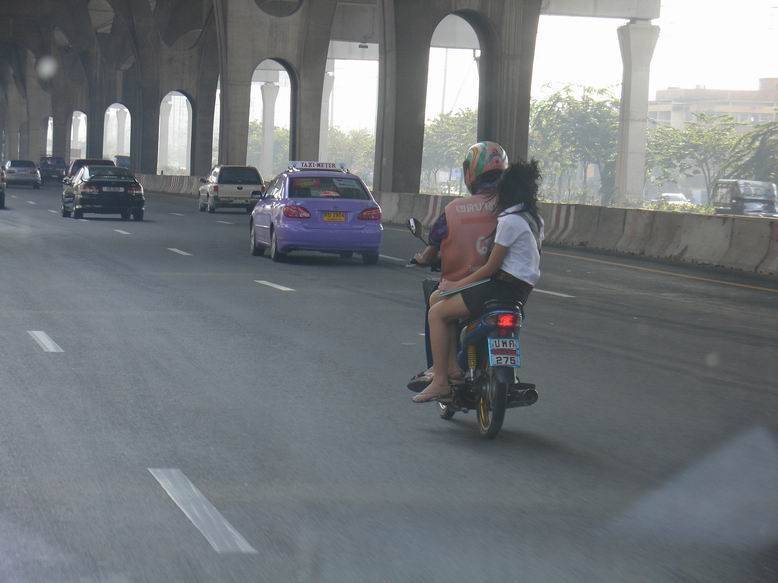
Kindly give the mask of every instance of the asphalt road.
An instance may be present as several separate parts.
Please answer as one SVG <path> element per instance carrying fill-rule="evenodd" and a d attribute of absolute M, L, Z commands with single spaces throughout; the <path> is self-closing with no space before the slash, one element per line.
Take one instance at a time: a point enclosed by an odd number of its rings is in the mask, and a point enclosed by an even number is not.
<path fill-rule="evenodd" d="M 239 211 L 200 215 L 193 200 L 150 194 L 144 223 L 89 216 L 83 221 L 59 217 L 59 191 L 10 189 L 0 226 L 0 581 L 112 582 L 237 581 L 365 583 L 370 582 L 774 582 L 778 574 L 778 284 L 709 272 L 552 248 L 544 255 L 541 290 L 531 298 L 524 332 L 525 380 L 537 383 L 542 398 L 534 407 L 509 411 L 502 434 L 493 442 L 479 438 L 473 413 L 446 422 L 438 418 L 434 405 L 413 405 L 404 383 L 423 366 L 421 272 L 388 257 L 372 267 L 330 256 L 300 255 L 281 265 L 248 255 L 247 216 Z M 418 245 L 400 229 L 387 229 L 383 254 L 406 258 Z"/>

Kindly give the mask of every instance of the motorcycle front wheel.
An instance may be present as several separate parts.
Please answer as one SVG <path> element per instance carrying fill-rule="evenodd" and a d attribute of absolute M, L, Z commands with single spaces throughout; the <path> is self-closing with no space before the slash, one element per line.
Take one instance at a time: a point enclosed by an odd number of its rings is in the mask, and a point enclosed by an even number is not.
<path fill-rule="evenodd" d="M 500 432 L 504 419 L 507 402 L 507 385 L 499 382 L 494 371 L 490 368 L 483 384 L 478 403 L 477 412 L 478 422 L 481 435 L 488 439 L 493 439 Z"/>

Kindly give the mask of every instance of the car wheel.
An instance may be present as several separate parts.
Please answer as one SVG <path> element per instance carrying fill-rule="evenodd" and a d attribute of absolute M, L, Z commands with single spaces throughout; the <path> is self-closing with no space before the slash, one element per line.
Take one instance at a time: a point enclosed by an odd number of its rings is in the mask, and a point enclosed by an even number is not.
<path fill-rule="evenodd" d="M 281 253 L 278 248 L 278 243 L 275 231 L 273 231 L 271 235 L 270 258 L 275 262 L 280 262 L 284 260 L 285 254 Z"/>
<path fill-rule="evenodd" d="M 265 247 L 257 244 L 254 226 L 252 225 L 250 229 L 250 248 L 252 256 L 263 256 L 265 252 Z"/>
<path fill-rule="evenodd" d="M 121 220 L 126 221 L 130 220 L 131 214 L 130 210 L 125 210 L 120 213 L 121 219 Z"/>
<path fill-rule="evenodd" d="M 134 221 L 143 221 L 144 219 L 144 210 L 140 209 L 132 211 L 132 217 Z"/>
<path fill-rule="evenodd" d="M 63 205 L 61 212 L 62 217 L 67 218 L 69 218 L 71 215 L 71 211 L 66 210 Z"/>
<path fill-rule="evenodd" d="M 339 254 L 340 258 L 346 260 L 351 259 L 353 256 L 353 252 L 342 252 L 340 253 Z"/>
<path fill-rule="evenodd" d="M 82 219 L 84 215 L 83 210 L 81 209 L 77 209 L 73 211 L 73 218 L 76 219 Z"/>
<path fill-rule="evenodd" d="M 362 259 L 364 264 L 369 265 L 374 265 L 378 263 L 379 257 L 379 253 L 362 253 Z"/>

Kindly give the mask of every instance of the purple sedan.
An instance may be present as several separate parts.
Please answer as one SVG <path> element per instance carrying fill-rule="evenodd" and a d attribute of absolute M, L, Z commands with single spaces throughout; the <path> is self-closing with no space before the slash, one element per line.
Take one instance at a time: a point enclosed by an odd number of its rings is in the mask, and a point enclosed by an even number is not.
<path fill-rule="evenodd" d="M 252 212 L 250 224 L 250 248 L 253 255 L 262 256 L 268 247 L 272 261 L 281 261 L 290 251 L 316 251 L 339 254 L 342 258 L 349 258 L 355 253 L 360 253 L 365 264 L 378 263 L 380 245 L 382 240 L 381 209 L 361 179 L 343 170 L 295 170 L 281 173 L 270 185 Z"/>

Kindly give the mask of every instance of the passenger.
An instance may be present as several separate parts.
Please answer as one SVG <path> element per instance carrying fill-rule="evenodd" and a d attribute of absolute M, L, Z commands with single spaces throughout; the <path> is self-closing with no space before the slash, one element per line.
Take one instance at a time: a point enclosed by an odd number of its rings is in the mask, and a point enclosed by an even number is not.
<path fill-rule="evenodd" d="M 498 185 L 497 202 L 497 226 L 493 245 L 486 264 L 457 282 L 455 289 L 485 279 L 489 281 L 442 299 L 437 291 L 433 295 L 428 317 L 433 360 L 433 378 L 427 387 L 413 398 L 414 402 L 421 403 L 445 398 L 451 396 L 451 384 L 463 375 L 457 364 L 457 321 L 480 312 L 487 301 L 497 300 L 507 303 L 525 303 L 540 276 L 539 268 L 541 247 L 544 236 L 544 223 L 538 212 L 537 197 L 541 177 L 537 161 L 514 163 L 504 174 Z"/>
<path fill-rule="evenodd" d="M 458 199 L 447 205 L 444 211 L 434 224 L 429 235 L 429 246 L 414 258 L 420 266 L 429 265 L 440 258 L 442 274 L 439 289 L 444 290 L 457 287 L 458 282 L 478 269 L 486 262 L 496 226 L 496 203 L 497 183 L 508 165 L 508 156 L 499 144 L 492 142 L 480 142 L 470 147 L 463 164 L 463 180 L 472 196 Z M 432 378 L 431 368 L 416 375 L 408 385 L 409 389 L 418 392 L 428 385 Z M 462 376 L 458 369 L 451 371 L 454 381 Z M 428 366 L 431 365 L 430 348 L 428 344 Z M 429 329 L 426 335 L 429 342 Z"/>

